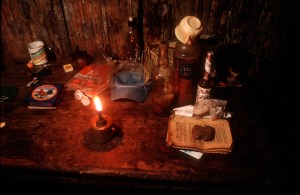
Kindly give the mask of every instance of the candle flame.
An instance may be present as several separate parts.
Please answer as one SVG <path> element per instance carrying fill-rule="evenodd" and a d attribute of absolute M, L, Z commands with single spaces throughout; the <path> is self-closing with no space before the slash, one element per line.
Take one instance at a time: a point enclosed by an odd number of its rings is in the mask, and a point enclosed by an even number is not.
<path fill-rule="evenodd" d="M 95 98 L 94 96 L 94 102 L 96 106 L 97 111 L 102 111 L 102 105 L 101 104 L 100 99 L 97 95 Z"/>

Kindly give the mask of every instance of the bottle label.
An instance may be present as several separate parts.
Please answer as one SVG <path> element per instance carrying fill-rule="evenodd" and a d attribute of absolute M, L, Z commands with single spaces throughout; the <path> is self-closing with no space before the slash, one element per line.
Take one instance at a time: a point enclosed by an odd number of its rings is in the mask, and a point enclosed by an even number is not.
<path fill-rule="evenodd" d="M 174 64 L 177 69 L 176 71 L 180 78 L 190 80 L 192 80 L 195 75 L 194 75 L 196 70 L 195 70 L 197 66 L 198 60 L 198 58 L 192 57 L 186 57 L 188 56 L 182 57 L 177 57 L 177 55 L 174 59 Z"/>
<path fill-rule="evenodd" d="M 182 60 L 181 60 L 177 58 L 176 63 L 175 61 L 177 68 L 178 74 L 180 78 L 186 79 L 190 80 L 194 78 L 193 77 L 194 68 L 196 65 L 196 63 L 194 62 L 187 63 Z"/>
<path fill-rule="evenodd" d="M 198 85 L 197 89 L 196 102 L 200 101 L 204 99 L 208 99 L 210 95 L 211 89 L 212 88 L 205 89 L 207 88 L 203 88 Z"/>
<path fill-rule="evenodd" d="M 181 78 L 190 79 L 192 78 L 192 72 L 193 74 L 192 67 L 194 65 L 190 64 L 180 64 L 178 68 L 179 68 L 179 74 Z"/>
<path fill-rule="evenodd" d="M 211 73 L 211 62 L 207 59 L 206 58 L 205 65 L 205 71 L 209 73 Z"/>

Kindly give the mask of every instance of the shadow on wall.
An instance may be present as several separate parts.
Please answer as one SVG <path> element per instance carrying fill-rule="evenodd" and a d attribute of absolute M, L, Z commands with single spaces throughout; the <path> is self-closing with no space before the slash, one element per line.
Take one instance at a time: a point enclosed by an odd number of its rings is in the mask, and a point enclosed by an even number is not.
<path fill-rule="evenodd" d="M 250 69 L 253 64 L 253 57 L 242 45 L 238 44 L 224 44 L 217 47 L 215 52 L 213 64 L 214 64 L 216 73 L 215 78 L 215 83 L 219 85 L 224 85 L 237 86 L 242 84 L 247 83 L 250 77 Z"/>

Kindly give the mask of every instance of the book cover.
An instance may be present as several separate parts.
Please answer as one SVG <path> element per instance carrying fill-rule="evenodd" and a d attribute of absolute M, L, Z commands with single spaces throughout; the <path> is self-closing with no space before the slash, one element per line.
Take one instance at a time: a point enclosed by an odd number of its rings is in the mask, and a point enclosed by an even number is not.
<path fill-rule="evenodd" d="M 93 97 L 110 86 L 110 82 L 113 72 L 113 62 L 106 64 L 98 63 L 92 64 L 87 66 L 82 69 L 69 80 L 66 84 L 66 88 L 74 91 L 78 89 L 82 92 L 89 97 Z"/>
<path fill-rule="evenodd" d="M 64 94 L 64 84 L 62 83 L 41 83 L 37 85 L 36 85 L 26 99 L 26 104 L 29 109 L 56 109 L 59 105 L 60 104 Z"/>

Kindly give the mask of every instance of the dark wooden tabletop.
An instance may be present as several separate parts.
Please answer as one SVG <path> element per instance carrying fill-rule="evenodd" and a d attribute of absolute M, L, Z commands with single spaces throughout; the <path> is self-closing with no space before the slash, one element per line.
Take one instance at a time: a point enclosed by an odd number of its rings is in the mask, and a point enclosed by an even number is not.
<path fill-rule="evenodd" d="M 142 103 L 131 101 L 110 101 L 110 89 L 100 93 L 103 109 L 103 113 L 111 117 L 114 125 L 118 128 L 118 133 L 108 144 L 98 144 L 87 141 L 87 133 L 90 121 L 97 113 L 93 104 L 84 107 L 80 101 L 73 99 L 74 91 L 67 90 L 60 105 L 57 110 L 38 110 L 28 109 L 24 104 L 24 100 L 32 88 L 25 86 L 32 78 L 25 64 L 16 64 L 1 72 L 1 85 L 8 84 L 17 87 L 18 95 L 14 98 L 1 104 L 1 122 L 7 123 L 1 130 L 1 177 L 5 179 L 10 178 L 43 180 L 77 184 L 84 184 L 102 187 L 120 187 L 157 189 L 231 192 L 232 191 L 242 192 L 275 191 L 284 188 L 285 181 L 261 122 L 260 115 L 249 95 L 246 87 L 222 88 L 217 91 L 220 96 L 228 101 L 227 110 L 234 112 L 233 117 L 229 120 L 234 142 L 233 151 L 229 154 L 203 154 L 202 158 L 198 160 L 175 149 L 166 146 L 166 136 L 168 124 L 168 117 L 158 117 L 151 111 L 151 95 Z M 52 74 L 42 78 L 42 82 L 67 82 L 77 71 L 65 73 L 62 67 L 66 62 L 55 63 L 52 68 Z"/>

